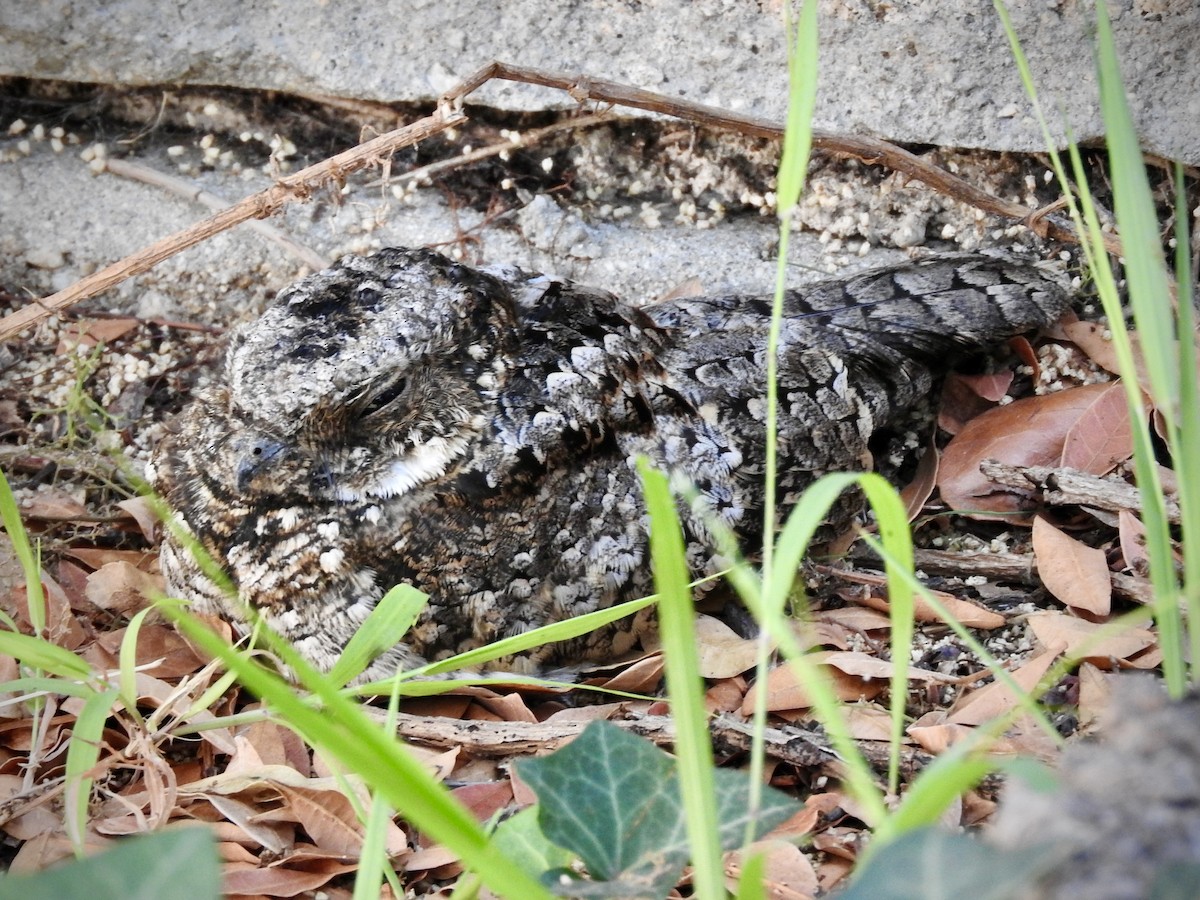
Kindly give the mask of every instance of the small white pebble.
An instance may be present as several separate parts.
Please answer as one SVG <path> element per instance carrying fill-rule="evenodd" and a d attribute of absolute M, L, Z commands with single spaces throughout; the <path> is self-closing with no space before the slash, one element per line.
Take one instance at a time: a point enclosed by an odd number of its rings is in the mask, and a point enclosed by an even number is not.
<path fill-rule="evenodd" d="M 26 122 L 22 119 L 18 118 L 11 123 L 8 128 L 8 134 L 14 136 L 19 135 L 25 131 L 27 127 Z"/>
<path fill-rule="evenodd" d="M 551 172 L 553 168 L 553 159 L 550 157 L 545 157 L 541 163 L 541 167 L 547 174 Z"/>
<path fill-rule="evenodd" d="M 173 145 L 167 148 L 167 155 L 171 157 L 177 157 L 181 156 L 186 152 L 186 148 L 181 145 Z"/>
<path fill-rule="evenodd" d="M 37 123 L 34 127 L 31 133 L 33 140 L 38 141 L 42 141 L 45 137 L 45 128 L 41 123 Z"/>

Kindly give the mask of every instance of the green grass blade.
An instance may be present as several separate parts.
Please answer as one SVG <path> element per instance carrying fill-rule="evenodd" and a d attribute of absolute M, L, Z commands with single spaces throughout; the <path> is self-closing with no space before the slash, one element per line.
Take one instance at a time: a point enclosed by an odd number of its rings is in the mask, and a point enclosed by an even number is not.
<path fill-rule="evenodd" d="M 387 591 L 348 642 L 327 677 L 338 686 L 343 686 L 362 673 L 376 657 L 396 646 L 410 629 L 428 602 L 429 597 L 407 584 L 400 584 Z"/>
<path fill-rule="evenodd" d="M 0 469 L 0 521 L 4 526 L 24 575 L 27 593 L 27 602 L 31 625 L 35 634 L 42 635 L 46 626 L 46 605 L 40 577 L 40 565 L 32 549 L 19 512 L 19 507 L 4 473 Z"/>
<path fill-rule="evenodd" d="M 94 693 L 86 699 L 74 722 L 65 762 L 65 828 L 77 856 L 83 856 L 90 797 L 94 778 L 90 773 L 96 766 L 99 758 L 103 728 L 119 695 L 118 689 L 114 688 L 100 693 Z"/>
<path fill-rule="evenodd" d="M 1192 662 L 1191 684 L 1199 682 L 1197 663 L 1200 659 L 1200 628 L 1195 625 L 1200 619 L 1200 452 L 1195 452 L 1200 446 L 1200 375 L 1197 368 L 1196 323 L 1193 290 L 1193 275 L 1190 254 L 1191 242 L 1187 196 L 1182 166 L 1176 164 L 1174 173 L 1175 185 L 1176 254 L 1175 265 L 1177 296 L 1181 380 L 1179 450 L 1174 459 L 1181 516 L 1180 530 L 1183 559 L 1184 596 L 1188 613 L 1190 658 Z"/>
<path fill-rule="evenodd" d="M 666 476 L 650 467 L 645 459 L 639 459 L 638 466 L 650 521 L 650 549 L 657 594 L 660 634 L 663 643 L 667 689 L 677 734 L 675 748 L 693 868 L 693 882 L 697 897 L 718 900 L 726 896 L 718 827 L 713 758 L 695 638 L 695 614 L 681 526 Z"/>
<path fill-rule="evenodd" d="M 1197 452 L 1179 444 L 1180 361 L 1157 222 L 1145 165 L 1124 91 L 1106 8 L 1097 4 L 1097 59 L 1102 113 L 1105 119 L 1116 216 L 1121 235 L 1130 298 L 1154 402 L 1167 425 L 1168 441 L 1178 460 L 1181 452 Z M 1147 431 L 1143 440 L 1135 433 L 1135 467 L 1142 500 L 1160 643 L 1164 656 L 1164 675 L 1173 697 L 1183 695 L 1187 679 L 1183 650 L 1179 595 L 1163 493 Z"/>
<path fill-rule="evenodd" d="M 91 678 L 94 673 L 87 662 L 69 651 L 42 639 L 14 632 L 0 631 L 0 653 L 14 657 L 25 665 L 65 679 L 83 681 Z"/>
<path fill-rule="evenodd" d="M 332 682 L 318 673 L 281 639 L 263 632 L 267 641 L 300 681 L 318 696 L 324 707 L 316 710 L 276 674 L 265 671 L 178 607 L 164 603 L 164 611 L 186 635 L 208 653 L 221 659 L 245 686 L 273 707 L 276 713 L 311 744 L 359 775 L 417 828 L 457 853 L 493 890 L 505 897 L 549 899 L 551 895 L 538 882 L 513 867 L 492 847 L 483 828 L 394 736 L 377 727 L 354 702 L 341 694 Z"/>

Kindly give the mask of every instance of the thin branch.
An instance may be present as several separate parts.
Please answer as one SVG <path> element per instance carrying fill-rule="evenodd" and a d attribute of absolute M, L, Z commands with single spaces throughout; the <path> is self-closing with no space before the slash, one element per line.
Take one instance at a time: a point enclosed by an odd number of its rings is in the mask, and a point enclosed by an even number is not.
<path fill-rule="evenodd" d="M 105 170 L 119 176 L 165 190 L 175 195 L 200 204 L 213 211 L 227 210 L 231 205 L 228 201 L 185 180 L 141 164 L 122 159 L 107 159 L 105 163 Z M 314 250 L 296 241 L 278 229 L 264 221 L 254 220 L 244 223 L 251 230 L 315 270 L 324 269 L 329 262 Z"/>
<path fill-rule="evenodd" d="M 490 80 L 501 79 L 562 89 L 578 102 L 597 101 L 664 114 L 698 124 L 733 130 L 744 134 L 778 140 L 785 130 L 781 124 L 608 81 L 493 62 L 477 71 L 444 96 L 435 114 L 369 141 L 294 174 L 203 221 L 123 259 L 42 300 L 38 300 L 0 319 L 0 341 L 6 340 L 58 310 L 95 295 L 197 243 L 245 221 L 267 217 L 292 200 L 304 200 L 321 187 L 389 157 L 393 152 L 467 120 L 461 109 L 464 98 Z M 1069 243 L 1080 242 L 1072 226 L 1060 217 L 1001 199 L 925 161 L 895 144 L 872 138 L 813 131 L 813 146 L 818 150 L 881 165 L 912 177 L 938 192 L 987 212 L 1023 223 L 1041 237 Z M 1110 235 L 1106 237 L 1107 250 L 1120 255 L 1119 239 Z M 501 150 L 487 147 L 482 155 Z"/>
<path fill-rule="evenodd" d="M 474 73 L 442 97 L 442 101 L 460 106 L 465 97 L 490 80 L 501 79 L 556 88 L 564 91 L 579 102 L 592 100 L 655 112 L 703 125 L 732 130 L 748 135 L 778 140 L 782 139 L 784 126 L 768 119 L 731 112 L 715 107 L 671 97 L 610 81 L 493 62 Z M 887 167 L 916 179 L 938 192 L 987 212 L 1020 222 L 1043 238 L 1078 244 L 1080 239 L 1069 221 L 997 197 L 889 142 L 869 137 L 845 135 L 813 130 L 812 139 L 814 149 Z M 1120 256 L 1120 244 L 1116 236 L 1106 235 L 1106 249 Z"/>
<path fill-rule="evenodd" d="M 347 175 L 382 161 L 399 149 L 411 145 L 464 121 L 465 116 L 442 107 L 435 113 L 412 124 L 380 136 L 279 180 L 275 184 L 192 226 L 157 242 L 83 279 L 64 290 L 30 304 L 0 319 L 0 341 L 14 337 L 21 331 L 60 310 L 111 288 L 128 278 L 146 271 L 163 260 L 214 235 L 248 220 L 266 218 L 293 200 L 306 199 L 326 184 L 341 182 Z"/>

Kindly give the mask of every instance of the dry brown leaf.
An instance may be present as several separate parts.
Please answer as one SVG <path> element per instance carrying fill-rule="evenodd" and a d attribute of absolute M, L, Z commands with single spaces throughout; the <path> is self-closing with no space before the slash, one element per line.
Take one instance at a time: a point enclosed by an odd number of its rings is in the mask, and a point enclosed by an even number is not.
<path fill-rule="evenodd" d="M 291 823 L 263 820 L 263 808 L 234 797 L 213 794 L 206 797 L 207 802 L 222 815 L 225 821 L 235 826 L 241 834 L 235 840 L 247 847 L 264 849 L 277 856 L 292 852 L 295 844 L 295 827 Z"/>
<path fill-rule="evenodd" d="M 736 676 L 754 667 L 758 650 L 757 641 L 741 637 L 726 624 L 711 616 L 698 615 L 695 624 L 697 647 L 701 677 L 709 679 L 721 679 Z"/>
<path fill-rule="evenodd" d="M 881 659 L 877 656 L 863 652 L 832 651 L 819 655 L 820 661 L 826 665 L 834 667 L 848 674 L 868 680 L 889 680 L 894 672 L 894 664 L 890 661 Z M 923 683 L 950 683 L 958 681 L 958 677 L 945 675 L 941 673 L 910 666 L 907 670 L 907 680 Z"/>
<path fill-rule="evenodd" d="M 1144 526 L 1132 511 L 1123 509 L 1118 512 L 1118 534 L 1125 568 L 1133 575 L 1144 578 L 1149 574 L 1149 557 L 1146 547 L 1146 532 Z"/>
<path fill-rule="evenodd" d="M 951 616 L 957 621 L 969 627 L 988 630 L 1004 626 L 1007 620 L 999 614 L 973 603 L 944 592 L 934 591 L 933 594 Z M 940 622 L 943 618 L 924 597 L 916 594 L 913 598 L 914 618 L 919 622 Z M 875 609 L 886 612 L 890 610 L 890 603 L 884 598 L 871 594 L 858 598 L 858 602 Z"/>
<path fill-rule="evenodd" d="M 835 856 L 827 856 L 819 862 L 817 872 L 821 890 L 828 893 L 847 879 L 853 869 L 854 861 Z"/>
<path fill-rule="evenodd" d="M 1115 375 L 1121 374 L 1116 354 L 1107 327 L 1094 322 L 1079 321 L 1062 325 L 1062 332 L 1092 360 L 1107 371 Z M 1138 383 L 1144 390 L 1149 387 L 1144 358 L 1137 335 L 1132 333 L 1130 337 Z"/>
<path fill-rule="evenodd" d="M 709 687 L 705 694 L 705 702 L 706 708 L 710 713 L 731 712 L 740 709 L 746 695 L 746 685 L 744 679 L 738 678 L 727 678 L 716 682 Z"/>
<path fill-rule="evenodd" d="M 767 711 L 774 711 L 807 708 L 811 706 L 811 696 L 808 690 L 800 681 L 791 665 L 784 664 L 772 669 L 767 675 Z M 849 675 L 836 668 L 823 667 L 834 693 L 839 699 L 850 702 L 873 699 L 881 693 L 886 686 L 886 680 L 865 681 L 857 676 Z M 749 693 L 741 709 L 742 715 L 752 715 L 755 695 Z"/>
<path fill-rule="evenodd" d="M 1067 432 L 1061 458 L 1061 465 L 1097 475 L 1104 475 L 1133 454 L 1133 437 L 1124 389 L 1120 383 L 1113 383 L 1107 387 L 1079 417 Z"/>
<path fill-rule="evenodd" d="M 1111 609 L 1112 589 L 1106 557 L 1103 551 L 1088 546 L 1064 533 L 1040 515 L 1034 519 L 1032 531 L 1032 544 L 1041 580 L 1050 593 L 1067 605 L 1097 617 L 1107 616 Z"/>
<path fill-rule="evenodd" d="M 54 488 L 35 493 L 21 503 L 21 516 L 28 519 L 63 520 L 72 520 L 90 517 L 91 513 L 86 504 L 67 492 Z"/>
<path fill-rule="evenodd" d="M 1040 365 L 1035 351 L 1027 338 L 1020 335 L 1009 339 L 1008 343 L 1010 348 L 1023 364 L 1030 368 L 1032 381 L 1035 385 L 1040 382 Z"/>
<path fill-rule="evenodd" d="M 947 724 L 968 725 L 978 725 L 996 718 L 1012 709 L 1017 703 L 1016 696 L 1007 684 L 998 679 L 991 683 L 962 697 L 953 707 L 947 719 Z M 1054 662 L 1064 652 L 1061 644 L 1036 656 L 1011 673 L 1013 679 L 1020 688 L 1027 692 L 1033 689 Z"/>
<path fill-rule="evenodd" d="M 60 338 L 55 353 L 61 355 L 80 345 L 89 348 L 94 347 L 99 343 L 110 343 L 137 327 L 140 321 L 135 318 L 122 317 L 103 319 L 83 319 L 67 324 L 60 333 Z"/>
<path fill-rule="evenodd" d="M 1109 708 L 1113 675 L 1105 672 L 1089 662 L 1083 662 L 1078 669 L 1079 687 L 1079 700 L 1078 704 L 1079 724 L 1081 730 L 1089 730 L 1099 722 L 1101 717 Z"/>
<path fill-rule="evenodd" d="M 844 711 L 849 735 L 856 740 L 889 741 L 891 737 L 891 718 L 888 711 L 876 705 L 863 705 L 847 706 Z"/>
<path fill-rule="evenodd" d="M 726 856 L 725 869 L 727 886 L 731 893 L 736 893 L 744 862 L 747 856 L 763 854 L 765 863 L 764 875 L 761 886 L 766 896 L 776 900 L 807 900 L 816 896 L 819 886 L 816 873 L 807 857 L 793 844 L 779 840 L 760 840 L 752 843 L 743 850 L 734 851 Z"/>
<path fill-rule="evenodd" d="M 222 889 L 224 896 L 290 897 L 317 890 L 339 875 L 355 870 L 358 863 L 349 863 L 329 858 L 301 860 L 291 857 L 280 863 L 263 868 L 257 859 L 254 863 L 227 863 L 223 869 Z"/>
<path fill-rule="evenodd" d="M 996 484 L 985 478 L 979 470 L 980 463 L 989 458 L 1014 465 L 1054 465 L 1059 462 L 1067 433 L 1078 418 L 1109 385 L 1097 383 L 1050 394 L 1026 398 L 990 410 L 967 423 L 943 450 L 939 478 L 939 488 L 943 501 L 956 511 L 982 519 L 1002 518 L 1011 522 L 1013 517 L 994 514 L 1027 511 L 1035 506 L 1034 490 L 1024 491 Z"/>
<path fill-rule="evenodd" d="M 70 601 L 66 592 L 57 582 L 43 571 L 41 577 L 46 603 L 46 638 L 64 649 L 76 650 L 86 641 L 87 634 L 75 615 Z"/>
<path fill-rule="evenodd" d="M 962 827 L 969 828 L 981 825 L 990 819 L 998 804 L 993 800 L 984 797 L 977 791 L 973 790 L 968 792 L 962 797 L 963 805 L 963 813 L 960 823 Z"/>
<path fill-rule="evenodd" d="M 51 833 L 62 826 L 62 814 L 46 803 L 30 806 L 26 811 L 5 820 L 0 826 L 4 833 L 15 840 L 24 841 L 44 833 Z M 13 799 L 21 796 L 26 791 L 25 778 L 12 774 L 0 774 L 0 803 L 9 815 L 20 807 L 13 803 Z"/>
<path fill-rule="evenodd" d="M 157 537 L 158 518 L 146 497 L 139 496 L 120 501 L 116 505 L 127 513 L 135 520 L 141 533 L 148 543 L 155 544 Z"/>
<path fill-rule="evenodd" d="M 89 577 L 86 593 L 88 599 L 102 609 L 117 612 L 126 616 L 131 616 L 151 604 L 153 595 L 164 593 L 165 584 L 161 575 L 148 574 L 125 561 L 106 564 Z"/>
<path fill-rule="evenodd" d="M 151 622 L 138 629 L 135 659 L 137 665 L 147 667 L 145 673 L 158 678 L 176 678 L 191 674 L 199 670 L 204 664 L 184 638 L 172 627 L 161 623 Z M 107 653 L 109 662 L 106 666 L 102 657 L 89 651 L 84 657 L 101 667 L 110 667 L 114 664 L 128 629 L 120 628 L 100 635 L 94 646 Z"/>
<path fill-rule="evenodd" d="M 64 551 L 65 555 L 75 558 L 94 570 L 98 569 L 111 562 L 126 562 L 143 571 L 150 572 L 155 572 L 159 571 L 157 553 L 149 551 L 135 551 L 95 548 L 69 548 Z"/>
<path fill-rule="evenodd" d="M 570 707 L 555 712 L 543 721 L 550 722 L 564 722 L 577 721 L 588 722 L 596 720 L 607 720 L 620 713 L 626 705 L 622 702 Z"/>
<path fill-rule="evenodd" d="M 322 789 L 301 785 L 278 784 L 278 790 L 287 801 L 290 811 L 322 852 L 339 857 L 356 857 L 361 850 L 365 827 L 358 817 L 349 799 L 339 790 Z M 407 840 L 402 831 L 393 823 L 389 823 L 386 844 L 390 852 L 399 852 L 407 847 Z"/>
<path fill-rule="evenodd" d="M 992 408 L 996 404 L 983 398 L 969 383 L 956 373 L 951 373 L 943 382 L 941 396 L 939 400 L 937 426 L 950 435 L 956 435 L 971 420 Z"/>
<path fill-rule="evenodd" d="M 814 621 L 836 624 L 856 633 L 862 634 L 874 631 L 888 631 L 891 627 L 890 617 L 876 610 L 860 606 L 847 606 L 840 608 L 816 611 L 812 617 Z M 852 602 L 858 603 L 857 596 Z"/>
<path fill-rule="evenodd" d="M 454 789 L 452 793 L 457 800 L 473 813 L 480 822 L 486 822 L 495 814 L 511 806 L 515 802 L 511 782 L 505 781 L 482 782 L 465 785 Z"/>
<path fill-rule="evenodd" d="M 293 768 L 306 777 L 311 774 L 311 761 L 306 746 L 295 732 L 275 722 L 269 721 L 258 721 L 250 724 L 240 735 L 254 752 L 261 764 L 285 765 Z"/>
<path fill-rule="evenodd" d="M 1126 659 L 1156 643 L 1155 635 L 1146 629 L 1130 628 L 1098 638 L 1097 634 L 1105 625 L 1089 622 L 1064 613 L 1045 612 L 1032 614 L 1028 618 L 1030 630 L 1041 643 L 1048 646 L 1055 644 L 1065 647 L 1065 653 L 1077 657 L 1081 651 L 1087 653 L 1084 658 L 1103 668 L 1109 667 L 1112 659 Z"/>
<path fill-rule="evenodd" d="M 964 725 L 948 724 L 944 723 L 931 725 L 912 725 L 905 731 L 908 735 L 920 748 L 933 755 L 938 755 L 968 735 L 973 733 L 973 728 Z"/>
<path fill-rule="evenodd" d="M 936 488 L 940 457 L 939 452 L 931 437 L 920 459 L 912 480 L 901 489 L 900 493 L 906 512 L 907 519 L 910 523 L 916 519 Z"/>
<path fill-rule="evenodd" d="M 657 651 L 634 662 L 611 677 L 599 680 L 598 685 L 613 690 L 620 690 L 635 693 L 653 693 L 658 687 L 662 680 L 665 663 L 661 652 Z"/>
<path fill-rule="evenodd" d="M 1010 370 L 1004 370 L 1000 372 L 972 375 L 960 374 L 956 376 L 976 394 L 982 398 L 993 403 L 999 402 L 1006 396 L 1014 378 L 1014 373 Z"/>
<path fill-rule="evenodd" d="M 483 697 L 476 697 L 476 708 L 482 707 L 502 721 L 536 723 L 537 719 L 527 705 L 523 696 L 515 691 L 501 696 Z"/>
<path fill-rule="evenodd" d="M 417 848 L 405 858 L 405 872 L 422 872 L 434 870 L 458 861 L 458 855 L 443 845 L 435 844 L 430 846 Z"/>

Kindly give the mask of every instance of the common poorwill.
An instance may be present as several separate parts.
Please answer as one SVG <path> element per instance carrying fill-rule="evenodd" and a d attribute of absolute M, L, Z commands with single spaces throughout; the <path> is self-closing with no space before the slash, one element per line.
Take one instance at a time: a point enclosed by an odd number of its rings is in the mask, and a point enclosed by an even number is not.
<path fill-rule="evenodd" d="M 737 296 L 667 300 L 638 310 L 601 290 L 510 268 L 474 269 L 425 250 L 387 249 L 367 257 L 351 257 L 288 288 L 260 318 L 230 341 L 223 383 L 197 398 L 149 466 L 151 482 L 237 588 L 236 602 L 225 596 L 170 533 L 163 539 L 162 567 L 171 591 L 238 621 L 247 603 L 321 668 L 328 668 L 384 592 L 397 583 L 408 582 L 433 598 L 408 639 L 371 666 L 371 678 L 651 592 L 646 517 L 635 465 L 640 455 L 698 489 L 699 499 L 683 510 L 689 561 L 697 575 L 721 567 L 705 520 L 715 515 L 751 546 L 760 536 L 764 458 L 765 362 L 771 297 Z M 954 254 L 804 287 L 787 293 L 780 351 L 779 488 L 783 514 L 819 473 L 870 466 L 869 437 L 920 400 L 953 357 L 1054 321 L 1067 307 L 1067 294 L 1038 266 L 996 257 Z M 612 636 L 550 646 L 508 667 L 519 670 L 615 653 Z"/>

